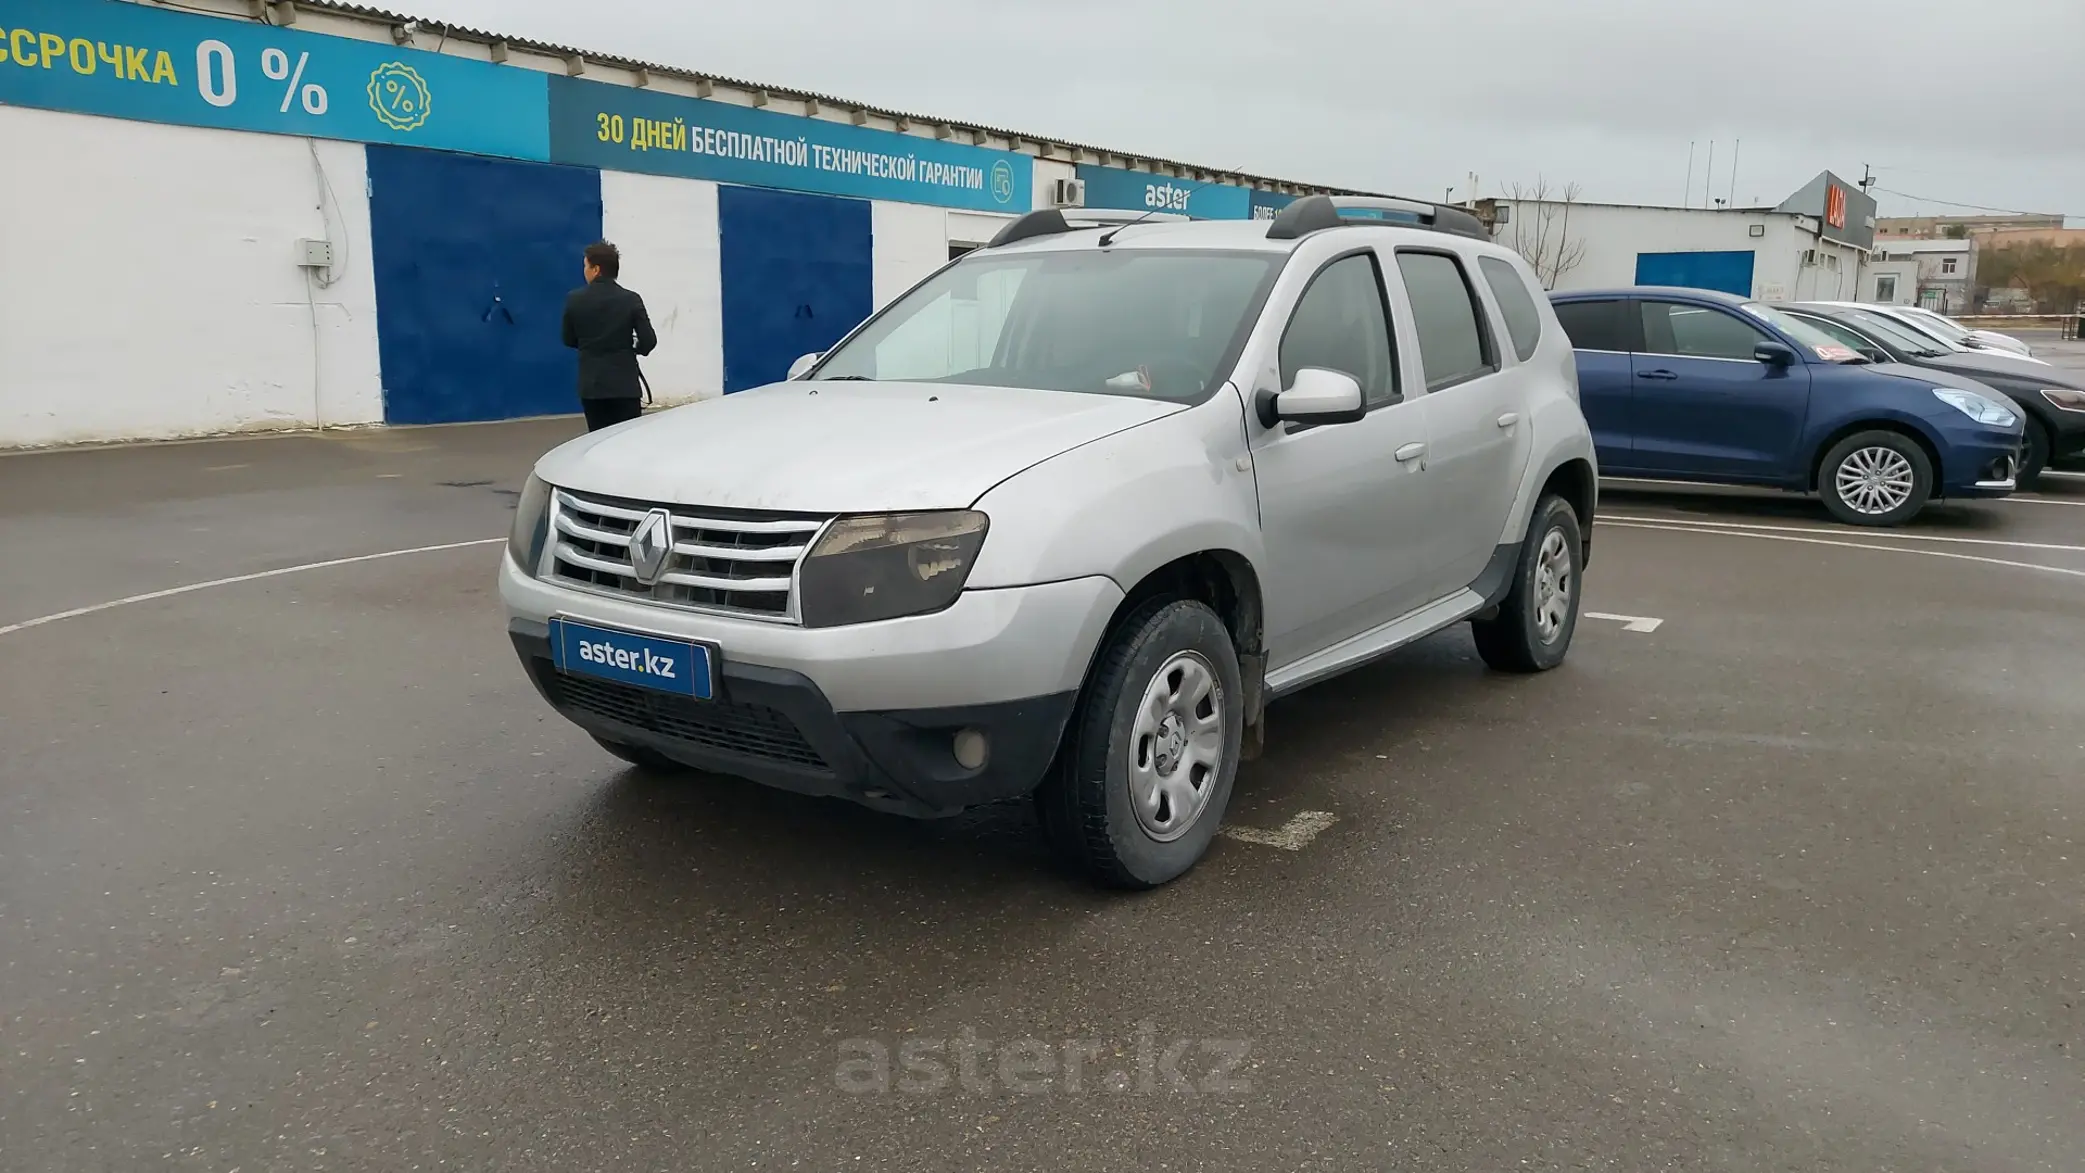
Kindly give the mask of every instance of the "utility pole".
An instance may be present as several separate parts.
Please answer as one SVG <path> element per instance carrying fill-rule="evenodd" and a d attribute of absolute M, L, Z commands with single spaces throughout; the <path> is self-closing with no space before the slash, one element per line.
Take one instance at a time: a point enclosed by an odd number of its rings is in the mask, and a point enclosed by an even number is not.
<path fill-rule="evenodd" d="M 1865 195 L 1876 180 L 1872 173 L 1872 169 L 1869 164 L 1863 163 L 1864 175 L 1858 185 Z"/>

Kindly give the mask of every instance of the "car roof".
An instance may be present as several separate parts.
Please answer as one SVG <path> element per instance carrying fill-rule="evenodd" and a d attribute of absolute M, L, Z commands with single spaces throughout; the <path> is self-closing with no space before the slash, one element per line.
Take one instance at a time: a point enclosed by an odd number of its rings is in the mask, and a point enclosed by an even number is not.
<path fill-rule="evenodd" d="M 1552 293 L 1551 298 L 1556 301 L 1575 300 L 1608 299 L 1651 296 L 1707 302 L 1733 307 L 1745 305 L 1755 300 L 1721 291 L 1681 287 L 1647 285 L 1577 290 Z"/>

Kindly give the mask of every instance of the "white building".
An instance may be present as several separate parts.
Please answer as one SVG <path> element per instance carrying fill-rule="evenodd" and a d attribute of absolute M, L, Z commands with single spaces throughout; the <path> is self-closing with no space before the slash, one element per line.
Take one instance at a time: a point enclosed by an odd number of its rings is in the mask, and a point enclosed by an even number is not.
<path fill-rule="evenodd" d="M 1970 311 L 1975 264 L 1975 245 L 1971 239 L 1886 239 L 1877 241 L 1870 267 L 1881 272 L 1909 272 L 1909 280 L 1895 283 L 1894 288 L 1877 289 L 1879 278 L 1868 281 L 1862 300 L 1915 304 L 1946 314 L 1958 314 Z"/>
<path fill-rule="evenodd" d="M 1669 285 L 1715 289 L 1764 300 L 1855 299 L 1861 290 L 1861 270 L 1874 236 L 1874 201 L 1827 171 L 1776 208 L 1714 209 L 1506 199 L 1478 201 L 1478 216 L 1493 222 L 1495 238 L 1525 255 L 1552 289 L 1565 290 L 1643 285 Z"/>
<path fill-rule="evenodd" d="M 1191 166 L 450 27 L 327 0 L 5 0 L 0 22 L 0 137 L 12 161 L 0 198 L 0 448 L 359 424 L 457 422 L 576 412 L 574 355 L 560 344 L 558 318 L 585 244 L 604 236 L 624 249 L 624 281 L 645 296 L 662 344 L 643 364 L 658 401 L 692 401 L 780 378 L 796 355 L 825 347 L 880 305 L 1024 211 L 1061 204 L 1176 207 L 1207 217 L 1255 217 L 1319 188 Z"/>

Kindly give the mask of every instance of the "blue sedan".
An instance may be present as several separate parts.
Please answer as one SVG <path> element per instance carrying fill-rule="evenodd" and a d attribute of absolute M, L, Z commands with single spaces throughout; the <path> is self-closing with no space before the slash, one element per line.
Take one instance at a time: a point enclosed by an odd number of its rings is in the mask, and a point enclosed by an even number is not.
<path fill-rule="evenodd" d="M 1642 287 L 1552 294 L 1555 311 L 1576 349 L 1582 408 L 1591 426 L 1603 475 L 1767 487 L 1818 494 L 1835 518 L 1857 525 L 1888 526 L 1907 522 L 1932 500 L 1999 497 L 2013 492 L 2023 441 L 2023 420 L 2005 397 L 1966 377 L 1892 364 L 1875 364 L 1809 325 L 1765 303 L 1702 290 Z"/>

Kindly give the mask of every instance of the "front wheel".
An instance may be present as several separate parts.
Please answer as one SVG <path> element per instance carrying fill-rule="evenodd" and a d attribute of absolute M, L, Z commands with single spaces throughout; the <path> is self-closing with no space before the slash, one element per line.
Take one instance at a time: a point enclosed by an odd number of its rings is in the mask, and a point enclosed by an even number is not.
<path fill-rule="evenodd" d="M 1214 611 L 1196 600 L 1151 602 L 1130 615 L 1109 637 L 1082 696 L 1058 764 L 1036 797 L 1044 828 L 1059 855 L 1103 885 L 1134 889 L 1155 888 L 1189 871 L 1205 854 L 1228 806 L 1244 731 L 1241 674 L 1231 636 Z"/>
<path fill-rule="evenodd" d="M 1819 489 L 1827 510 L 1840 522 L 1867 527 L 1887 527 L 1903 524 L 1920 512 L 1931 498 L 1935 479 L 1932 461 L 1918 443 L 1901 433 L 1877 430 L 1856 434 L 1841 441 L 1827 453 L 1819 469 Z"/>
<path fill-rule="evenodd" d="M 2021 489 L 2031 489 L 2036 485 L 2050 461 L 2051 441 L 2047 428 L 2038 420 L 2028 417 L 2025 421 L 2025 433 L 2020 468 L 2016 476 L 2016 486 Z"/>
<path fill-rule="evenodd" d="M 1553 494 L 1538 502 L 1521 550 L 1510 590 L 1494 617 L 1473 621 L 1472 628 L 1477 648 L 1484 662 L 1495 670 L 1519 673 L 1547 671 L 1562 663 L 1568 650 L 1579 613 L 1580 599 L 1578 568 L 1583 550 L 1581 524 L 1569 502 Z"/>

